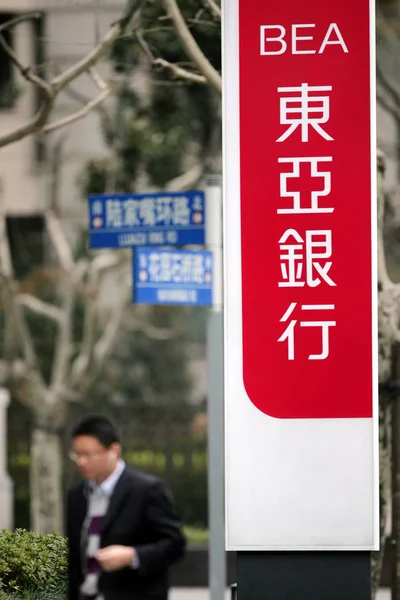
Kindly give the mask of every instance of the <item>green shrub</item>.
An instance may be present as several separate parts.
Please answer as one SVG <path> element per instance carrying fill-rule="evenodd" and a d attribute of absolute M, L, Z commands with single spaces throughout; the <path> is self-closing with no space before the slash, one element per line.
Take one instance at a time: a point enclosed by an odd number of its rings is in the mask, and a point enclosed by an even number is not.
<path fill-rule="evenodd" d="M 184 527 L 184 531 L 188 544 L 208 544 L 209 540 L 209 530 L 204 528 L 199 528 L 187 526 L 188 527 Z"/>
<path fill-rule="evenodd" d="M 62 589 L 67 579 L 67 542 L 62 536 L 55 534 L 45 536 L 17 528 L 15 532 L 4 530 L 0 532 L 0 587 L 7 595 L 12 591 L 17 599 L 39 598 L 39 594 L 41 600 L 54 599 L 62 594 Z"/>
<path fill-rule="evenodd" d="M 11 592 L 8 594 L 3 593 L 3 597 L 0 592 L 0 600 L 67 600 L 67 589 L 66 585 L 61 585 L 49 590 L 27 590 L 19 592 Z"/>
<path fill-rule="evenodd" d="M 15 532 L 4 530 L 0 531 L 0 600 L 66 600 L 67 565 L 67 540 L 59 534 L 42 535 L 18 528 Z M 208 539 L 208 531 L 187 526 L 185 533 L 190 543 L 206 543 Z"/>

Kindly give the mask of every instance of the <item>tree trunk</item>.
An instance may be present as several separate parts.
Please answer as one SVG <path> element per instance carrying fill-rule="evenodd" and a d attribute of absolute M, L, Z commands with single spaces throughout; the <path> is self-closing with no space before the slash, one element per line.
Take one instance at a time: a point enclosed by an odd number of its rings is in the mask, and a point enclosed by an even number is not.
<path fill-rule="evenodd" d="M 379 444 L 380 476 L 379 486 L 380 514 L 380 551 L 372 553 L 372 598 L 375 598 L 379 587 L 381 576 L 384 553 L 386 542 L 386 534 L 385 532 L 390 501 L 391 481 L 391 412 L 389 399 L 385 397 L 385 394 L 381 394 L 380 399 L 379 422 Z"/>
<path fill-rule="evenodd" d="M 31 494 L 31 527 L 36 533 L 49 534 L 54 532 L 63 533 L 63 513 L 62 472 L 63 466 L 60 436 L 56 433 L 46 431 L 36 427 L 32 432 L 31 453 L 30 486 Z"/>
<path fill-rule="evenodd" d="M 394 345 L 393 352 L 393 380 L 394 386 L 392 402 L 392 437 L 391 441 L 392 447 L 391 457 L 392 477 L 392 495 L 391 543 L 393 551 L 391 565 L 392 569 L 391 596 L 392 600 L 400 600 L 400 404 L 400 400 L 397 387 L 400 379 L 400 346 L 398 342 Z"/>
<path fill-rule="evenodd" d="M 379 396 L 379 447 L 380 469 L 379 493 L 380 507 L 380 551 L 372 553 L 372 599 L 376 595 L 380 581 L 385 545 L 385 529 L 390 499 L 391 485 L 391 406 L 388 391 L 384 391 L 386 385 L 392 381 L 392 354 L 393 346 L 398 330 L 398 298 L 399 292 L 397 287 L 392 284 L 387 273 L 384 240 L 384 222 L 385 202 L 383 180 L 384 180 L 385 164 L 384 155 L 378 151 L 377 176 L 378 208 L 377 212 L 378 254 L 378 336 L 379 358 L 379 381 L 381 388 L 381 392 Z"/>

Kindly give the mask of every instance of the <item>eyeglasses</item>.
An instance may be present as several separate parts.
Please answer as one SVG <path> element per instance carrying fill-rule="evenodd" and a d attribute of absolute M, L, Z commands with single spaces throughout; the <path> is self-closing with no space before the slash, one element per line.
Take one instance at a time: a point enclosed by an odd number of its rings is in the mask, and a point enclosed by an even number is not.
<path fill-rule="evenodd" d="M 103 452 L 99 451 L 90 452 L 84 453 L 86 452 L 79 453 L 73 452 L 75 451 L 71 451 L 67 454 L 71 460 L 72 461 L 76 463 L 80 460 L 90 461 L 94 459 L 95 459 L 103 454 Z"/>

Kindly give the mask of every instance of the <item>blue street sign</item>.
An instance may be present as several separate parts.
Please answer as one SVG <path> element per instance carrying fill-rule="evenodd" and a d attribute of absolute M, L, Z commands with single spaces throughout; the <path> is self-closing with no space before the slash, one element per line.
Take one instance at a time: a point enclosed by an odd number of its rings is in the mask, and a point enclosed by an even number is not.
<path fill-rule="evenodd" d="M 141 246 L 168 246 L 205 245 L 205 197 L 203 191 L 189 191 L 187 192 L 144 194 L 125 194 L 93 195 L 89 196 L 89 229 L 90 237 L 89 244 L 90 248 L 119 248 Z"/>
<path fill-rule="evenodd" d="M 213 269 L 212 252 L 208 251 L 173 250 L 165 249 L 139 248 L 134 252 L 133 265 L 133 286 L 134 302 L 145 304 L 185 305 L 201 305 L 206 306 L 212 304 L 212 291 Z"/>

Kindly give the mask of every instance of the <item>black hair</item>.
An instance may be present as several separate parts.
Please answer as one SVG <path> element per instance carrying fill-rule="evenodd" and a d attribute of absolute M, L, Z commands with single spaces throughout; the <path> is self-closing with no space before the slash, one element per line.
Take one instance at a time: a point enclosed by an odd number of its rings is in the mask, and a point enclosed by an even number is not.
<path fill-rule="evenodd" d="M 120 437 L 115 427 L 109 419 L 102 415 L 91 415 L 86 417 L 79 423 L 75 427 L 72 432 L 72 438 L 74 439 L 81 436 L 90 436 L 96 438 L 104 448 L 109 448 L 114 443 L 120 443 Z"/>

